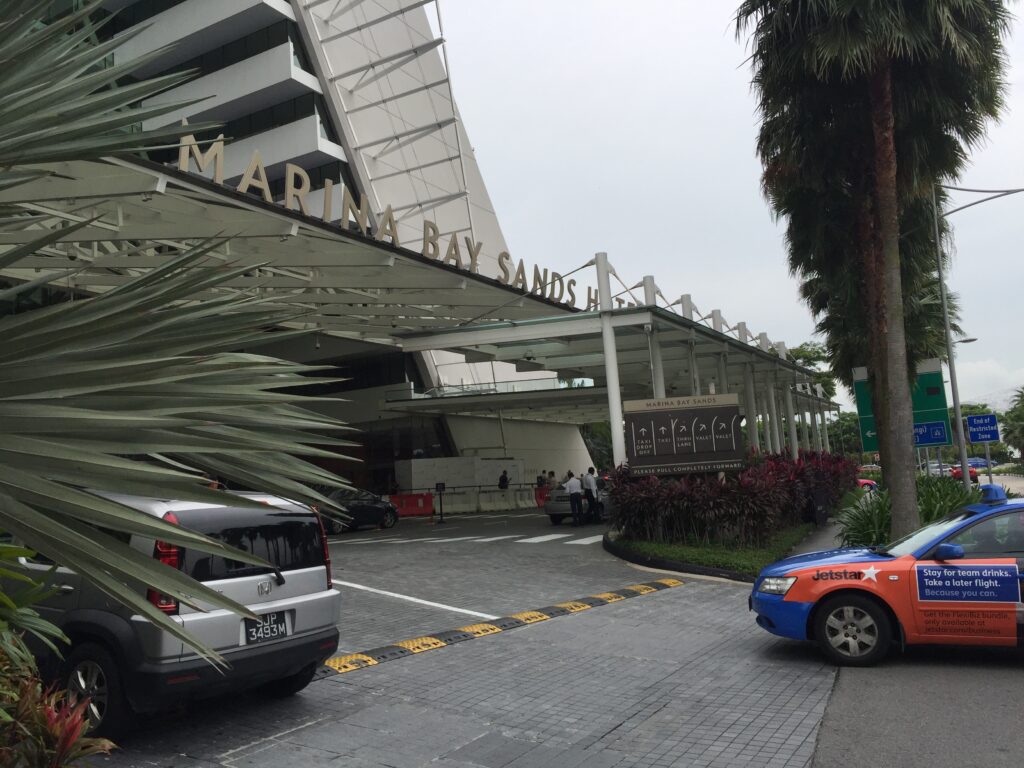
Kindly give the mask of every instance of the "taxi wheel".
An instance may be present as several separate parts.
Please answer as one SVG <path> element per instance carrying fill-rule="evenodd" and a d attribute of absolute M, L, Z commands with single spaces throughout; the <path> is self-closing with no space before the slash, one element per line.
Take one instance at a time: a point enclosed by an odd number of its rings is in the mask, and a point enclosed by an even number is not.
<path fill-rule="evenodd" d="M 882 659 L 888 651 L 892 635 L 891 622 L 885 610 L 871 599 L 853 594 L 843 594 L 827 600 L 816 613 L 814 627 L 815 637 L 824 654 L 834 663 L 847 666 L 870 666 Z"/>

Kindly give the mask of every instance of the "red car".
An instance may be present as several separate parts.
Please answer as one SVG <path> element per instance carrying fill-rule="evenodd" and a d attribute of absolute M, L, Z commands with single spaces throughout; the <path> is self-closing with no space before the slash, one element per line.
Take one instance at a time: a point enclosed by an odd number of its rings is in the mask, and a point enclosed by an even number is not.
<path fill-rule="evenodd" d="M 962 468 L 959 466 L 953 466 L 949 475 L 954 479 L 961 480 L 963 475 Z M 968 467 L 970 482 L 978 482 L 978 474 L 976 468 L 972 466 Z"/>

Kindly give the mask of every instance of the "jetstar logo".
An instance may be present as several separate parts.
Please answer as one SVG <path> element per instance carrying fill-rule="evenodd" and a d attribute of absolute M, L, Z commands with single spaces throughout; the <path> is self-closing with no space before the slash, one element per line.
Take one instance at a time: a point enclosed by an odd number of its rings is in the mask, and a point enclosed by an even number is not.
<path fill-rule="evenodd" d="M 841 571 L 824 571 L 818 570 L 811 579 L 816 580 L 859 580 L 864 578 L 864 572 L 843 570 Z"/>

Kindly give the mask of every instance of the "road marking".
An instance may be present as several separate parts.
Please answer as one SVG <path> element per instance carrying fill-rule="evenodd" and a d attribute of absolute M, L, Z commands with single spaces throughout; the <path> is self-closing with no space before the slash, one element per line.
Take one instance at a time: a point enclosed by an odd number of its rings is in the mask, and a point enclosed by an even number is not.
<path fill-rule="evenodd" d="M 443 543 L 459 541 L 474 540 L 478 539 L 480 537 L 472 536 L 468 536 L 466 537 L 440 538 L 436 539 L 432 539 L 427 543 Z"/>
<path fill-rule="evenodd" d="M 571 537 L 574 534 L 549 534 L 520 540 L 515 543 L 531 543 L 531 544 L 544 542 L 558 539 Z"/>
<path fill-rule="evenodd" d="M 399 539 L 399 535 L 393 535 L 387 536 L 355 540 L 356 541 L 336 541 L 330 542 L 331 544 L 342 545 L 347 545 L 366 544 Z"/>
<path fill-rule="evenodd" d="M 333 580 L 333 584 L 378 594 L 408 601 L 419 604 L 473 616 L 487 620 L 496 619 L 496 616 L 443 604 L 401 594 L 344 581 Z"/>
<path fill-rule="evenodd" d="M 594 536 L 565 542 L 562 542 L 566 544 L 581 545 L 587 545 L 596 543 L 602 541 L 603 535 Z"/>
<path fill-rule="evenodd" d="M 479 539 L 477 543 L 491 542 L 501 540 L 519 538 L 522 536 L 520 535 L 505 535 L 499 536 Z"/>
<path fill-rule="evenodd" d="M 532 611 L 525 611 L 502 617 L 497 617 L 474 614 L 488 620 L 486 621 L 403 641 L 358 653 L 335 656 L 325 662 L 326 668 L 341 674 L 377 665 L 384 662 L 445 647 L 452 644 L 495 634 L 627 599 L 683 585 L 681 580 L 666 578 L 644 584 L 628 586 L 622 589 L 555 604 L 551 606 Z M 359 585 L 335 582 L 341 584 L 466 613 L 471 612 Z"/>

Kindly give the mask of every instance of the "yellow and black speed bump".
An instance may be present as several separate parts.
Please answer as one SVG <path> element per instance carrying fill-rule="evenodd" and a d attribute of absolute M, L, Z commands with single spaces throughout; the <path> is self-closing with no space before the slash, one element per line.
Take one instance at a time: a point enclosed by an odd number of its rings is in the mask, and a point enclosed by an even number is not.
<path fill-rule="evenodd" d="M 381 663 L 443 647 L 475 638 L 487 636 L 613 603 L 623 600 L 683 585 L 683 581 L 667 578 L 556 604 L 535 610 L 522 612 L 426 636 L 418 637 L 358 653 L 332 657 L 325 662 L 325 670 L 341 674 L 377 665 Z"/>

